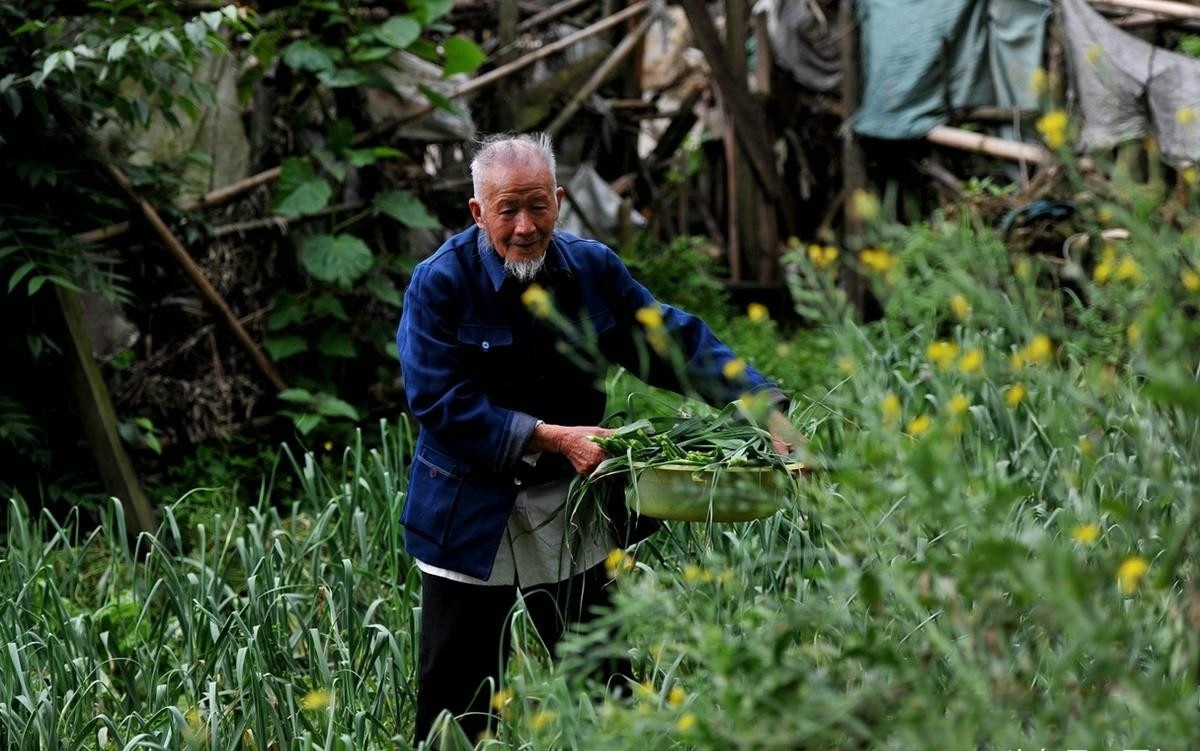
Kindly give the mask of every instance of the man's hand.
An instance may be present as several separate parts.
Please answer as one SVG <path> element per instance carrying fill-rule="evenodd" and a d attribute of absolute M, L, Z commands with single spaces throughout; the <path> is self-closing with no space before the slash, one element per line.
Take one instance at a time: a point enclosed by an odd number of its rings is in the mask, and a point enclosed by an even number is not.
<path fill-rule="evenodd" d="M 542 423 L 536 427 L 528 446 L 529 451 L 547 451 L 564 455 L 570 462 L 579 475 L 584 476 L 588 475 L 603 461 L 610 457 L 598 444 L 590 439 L 594 436 L 607 436 L 614 432 L 610 429 L 597 426 L 565 426 Z"/>
<path fill-rule="evenodd" d="M 806 443 L 807 439 L 779 409 L 772 409 L 768 416 L 767 427 L 772 437 L 772 441 L 775 451 L 781 455 L 795 457 L 800 456 Z"/>

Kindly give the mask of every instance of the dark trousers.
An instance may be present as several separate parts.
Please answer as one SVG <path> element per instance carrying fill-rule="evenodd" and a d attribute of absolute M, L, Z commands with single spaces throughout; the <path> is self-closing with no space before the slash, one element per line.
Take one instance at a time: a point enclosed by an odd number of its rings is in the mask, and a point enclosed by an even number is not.
<path fill-rule="evenodd" d="M 426 740 L 439 714 L 445 709 L 456 715 L 468 738 L 475 740 L 480 733 L 494 726 L 495 720 L 490 703 L 492 690 L 504 673 L 509 651 L 510 627 L 518 590 L 516 586 L 491 586 L 463 583 L 423 573 L 416 719 L 414 731 L 414 746 Z M 552 655 L 567 629 L 594 619 L 597 609 L 607 605 L 612 592 L 603 563 L 564 582 L 520 588 L 526 610 L 539 635 Z M 594 675 L 604 681 L 629 675 L 629 662 L 624 659 L 599 661 Z"/>

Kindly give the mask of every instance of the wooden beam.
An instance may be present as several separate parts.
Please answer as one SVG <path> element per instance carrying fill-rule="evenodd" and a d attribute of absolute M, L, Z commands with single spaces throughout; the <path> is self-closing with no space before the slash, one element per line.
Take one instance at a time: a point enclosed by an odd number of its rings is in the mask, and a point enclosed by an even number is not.
<path fill-rule="evenodd" d="M 744 78 L 740 81 L 730 70 L 726 57 L 726 52 L 704 0 L 679 0 L 690 22 L 698 46 L 705 55 L 720 93 L 726 105 L 726 113 L 730 116 L 737 140 L 750 163 L 757 182 L 771 201 L 777 200 L 780 194 L 779 179 L 774 164 L 774 155 L 761 125 L 758 107 L 748 91 Z"/>
<path fill-rule="evenodd" d="M 655 20 L 653 15 L 647 14 L 632 33 L 624 37 L 618 45 L 571 98 L 563 109 L 545 130 L 552 137 L 556 136 L 561 129 L 578 111 L 585 100 L 593 94 L 636 47 L 646 34 Z"/>
<path fill-rule="evenodd" d="M 931 143 L 1016 161 L 1037 164 L 1048 163 L 1052 157 L 1050 152 L 1038 145 L 1008 140 L 948 126 L 936 126 L 925 136 Z"/>
<path fill-rule="evenodd" d="M 125 174 L 113 164 L 105 163 L 106 171 L 141 211 L 177 262 L 182 266 L 194 285 L 217 310 L 261 371 L 279 392 L 288 386 L 269 360 L 242 326 L 229 306 L 188 253 L 176 236 L 172 233 L 155 208 L 143 197 L 136 190 Z"/>
<path fill-rule="evenodd" d="M 93 355 L 92 344 L 87 334 L 83 318 L 82 305 L 76 292 L 57 286 L 56 290 L 60 308 L 71 343 L 66 349 L 72 368 L 72 382 L 84 435 L 95 459 L 98 472 L 106 493 L 120 500 L 127 512 L 132 511 L 132 531 L 137 532 L 154 532 L 158 525 L 154 509 L 146 495 L 118 432 L 118 421 L 109 391 Z"/>
<path fill-rule="evenodd" d="M 1200 7 L 1185 3 L 1168 0 L 1087 0 L 1090 4 L 1136 11 L 1143 11 L 1178 19 L 1200 20 Z"/>

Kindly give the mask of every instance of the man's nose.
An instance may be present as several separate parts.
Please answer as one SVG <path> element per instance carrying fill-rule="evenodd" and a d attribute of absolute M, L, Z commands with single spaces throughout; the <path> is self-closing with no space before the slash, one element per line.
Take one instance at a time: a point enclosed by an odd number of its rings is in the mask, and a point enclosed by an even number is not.
<path fill-rule="evenodd" d="M 516 216 L 514 230 L 516 233 L 525 234 L 534 231 L 536 227 L 531 215 L 527 212 L 523 211 L 519 211 Z"/>

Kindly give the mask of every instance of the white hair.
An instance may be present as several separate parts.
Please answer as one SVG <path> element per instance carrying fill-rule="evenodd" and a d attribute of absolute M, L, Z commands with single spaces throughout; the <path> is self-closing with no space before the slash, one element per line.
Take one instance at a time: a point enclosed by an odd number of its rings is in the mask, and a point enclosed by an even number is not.
<path fill-rule="evenodd" d="M 484 201 L 483 191 L 487 176 L 494 166 L 526 162 L 530 158 L 540 159 L 547 168 L 556 189 L 556 158 L 550 136 L 542 131 L 528 134 L 503 133 L 486 136 L 478 141 L 478 149 L 470 164 L 474 196 L 480 202 Z"/>

